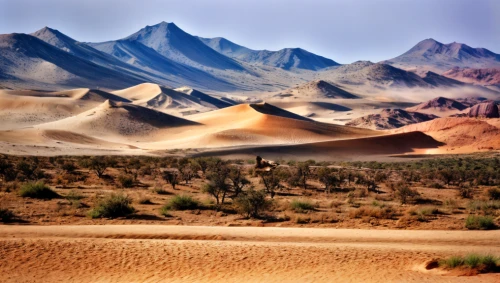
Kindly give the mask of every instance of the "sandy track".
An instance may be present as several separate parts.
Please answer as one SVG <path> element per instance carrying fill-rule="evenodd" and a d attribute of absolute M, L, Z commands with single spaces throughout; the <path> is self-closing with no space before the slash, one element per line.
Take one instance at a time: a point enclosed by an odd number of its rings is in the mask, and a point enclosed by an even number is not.
<path fill-rule="evenodd" d="M 467 277 L 457 277 L 424 270 L 423 263 L 430 259 L 471 252 L 500 254 L 500 231 L 416 231 L 287 228 L 233 227 L 215 227 L 139 225 L 107 226 L 0 226 L 0 281 L 5 282 L 225 282 L 500 282 L 500 274 L 491 274 Z"/>

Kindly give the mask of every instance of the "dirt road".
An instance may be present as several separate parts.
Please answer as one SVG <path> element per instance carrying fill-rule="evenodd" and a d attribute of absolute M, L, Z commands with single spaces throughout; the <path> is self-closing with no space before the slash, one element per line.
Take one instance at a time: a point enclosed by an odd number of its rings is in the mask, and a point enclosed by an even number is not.
<path fill-rule="evenodd" d="M 473 252 L 500 255 L 500 231 L 430 231 L 293 228 L 223 227 L 141 225 L 65 226 L 5 226 L 0 226 L 0 282 L 7 282 L 500 282 L 500 274 L 486 274 L 475 276 L 457 276 L 441 272 L 436 269 L 426 270 L 424 264 L 427 260 L 454 255 L 462 255 Z"/>

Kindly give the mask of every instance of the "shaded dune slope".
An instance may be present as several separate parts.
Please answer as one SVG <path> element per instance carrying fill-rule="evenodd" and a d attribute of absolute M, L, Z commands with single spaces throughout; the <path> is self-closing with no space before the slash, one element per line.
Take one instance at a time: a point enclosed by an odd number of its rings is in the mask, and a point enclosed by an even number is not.
<path fill-rule="evenodd" d="M 194 156 L 217 156 L 230 157 L 260 155 L 275 159 L 280 158 L 290 158 L 300 160 L 314 159 L 319 161 L 323 160 L 358 159 L 362 160 L 371 156 L 403 154 L 415 152 L 419 149 L 437 148 L 443 144 L 429 136 L 420 132 L 406 133 L 373 137 L 355 139 L 331 141 L 293 145 L 287 145 L 241 148 L 217 150 L 201 153 Z"/>

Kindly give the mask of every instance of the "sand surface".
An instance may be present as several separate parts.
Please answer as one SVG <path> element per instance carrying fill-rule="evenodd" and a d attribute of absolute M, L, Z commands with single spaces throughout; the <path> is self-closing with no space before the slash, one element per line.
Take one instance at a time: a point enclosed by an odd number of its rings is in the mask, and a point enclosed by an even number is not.
<path fill-rule="evenodd" d="M 429 259 L 465 254 L 470 252 L 500 254 L 500 231 L 423 231 L 292 228 L 232 227 L 172 226 L 150 225 L 107 225 L 103 226 L 0 226 L 0 271 L 2 282 L 253 282 L 499 282 L 500 274 L 486 274 L 475 276 L 458 276 L 436 269 L 426 270 L 424 266 Z"/>

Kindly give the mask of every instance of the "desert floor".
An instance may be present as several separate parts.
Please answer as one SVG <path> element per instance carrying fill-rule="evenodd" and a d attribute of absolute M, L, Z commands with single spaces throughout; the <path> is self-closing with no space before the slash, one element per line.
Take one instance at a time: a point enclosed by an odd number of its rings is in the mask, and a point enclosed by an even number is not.
<path fill-rule="evenodd" d="M 500 253 L 500 231 L 423 231 L 332 229 L 306 228 L 220 227 L 145 225 L 107 225 L 81 226 L 0 226 L 0 273 L 2 282 L 233 282 L 500 282 L 500 274 L 482 274 L 468 277 L 461 271 L 449 272 L 437 269 L 426 270 L 425 265 L 429 260 L 470 253 Z"/>

